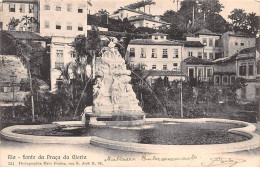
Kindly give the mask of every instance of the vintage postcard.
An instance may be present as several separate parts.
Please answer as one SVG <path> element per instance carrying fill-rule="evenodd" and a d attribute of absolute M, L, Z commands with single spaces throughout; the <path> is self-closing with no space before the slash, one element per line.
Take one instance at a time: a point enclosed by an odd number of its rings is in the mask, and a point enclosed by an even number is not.
<path fill-rule="evenodd" d="M 0 0 L 0 149 L 0 167 L 7 167 L 260 167 L 260 37 L 260 0 L 255 0 Z"/>

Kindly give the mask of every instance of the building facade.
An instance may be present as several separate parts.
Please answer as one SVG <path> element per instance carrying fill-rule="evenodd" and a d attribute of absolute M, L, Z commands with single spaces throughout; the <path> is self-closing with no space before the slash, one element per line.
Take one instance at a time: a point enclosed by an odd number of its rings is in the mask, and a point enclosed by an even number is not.
<path fill-rule="evenodd" d="M 69 63 L 74 61 L 75 54 L 73 50 L 72 44 L 75 39 L 76 35 L 87 35 L 87 10 L 88 6 L 87 4 L 87 0 L 73 0 L 73 4 L 71 0 L 40 0 L 40 35 L 48 38 L 50 43 L 48 45 L 48 52 L 49 50 L 51 64 L 50 65 L 50 77 L 51 91 L 56 90 L 60 81 L 62 81 L 62 77 L 60 76 L 60 72 L 57 68 L 64 68 Z"/>
<path fill-rule="evenodd" d="M 119 19 L 123 20 L 125 18 L 129 19 L 129 18 L 133 16 L 137 16 L 147 14 L 141 11 L 138 11 L 127 8 L 122 8 L 120 9 L 119 9 L 116 11 L 111 15 L 109 16 L 114 19 Z"/>
<path fill-rule="evenodd" d="M 256 53 L 256 48 L 252 47 L 254 48 L 248 48 L 241 51 L 238 55 L 236 59 L 236 71 L 237 69 L 236 75 L 238 78 L 242 78 L 246 80 L 246 86 L 238 90 L 237 91 L 238 98 L 242 101 L 248 102 L 249 101 L 256 101 L 258 100 L 259 90 L 260 86 L 258 81 L 257 80 L 257 72 Z"/>
<path fill-rule="evenodd" d="M 219 45 L 219 41 L 221 36 L 221 34 L 214 33 L 206 29 L 204 29 L 195 33 L 194 36 L 187 36 L 186 39 L 188 41 L 197 41 L 201 42 L 204 46 L 204 49 L 202 57 L 205 60 L 209 60 L 211 61 L 221 57 L 220 53 L 221 55 L 221 49 Z"/>
<path fill-rule="evenodd" d="M 205 82 L 213 82 L 213 78 L 214 68 L 213 64 L 211 61 L 200 59 L 202 58 L 194 57 L 189 57 L 185 59 L 184 59 L 182 63 L 182 71 L 186 76 L 187 74 L 188 81 Z"/>
<path fill-rule="evenodd" d="M 230 32 L 225 32 L 221 37 L 221 42 L 223 57 L 229 57 L 236 54 L 237 53 L 246 48 L 255 47 L 255 42 L 256 44 L 255 37 L 252 37 L 242 34 Z"/>
<path fill-rule="evenodd" d="M 167 40 L 166 35 L 164 34 L 157 33 L 152 35 L 152 39 L 139 39 L 131 40 L 129 44 L 127 49 L 126 60 L 129 65 L 133 68 L 137 68 L 138 67 L 142 69 L 151 70 L 163 70 L 168 71 L 166 70 L 179 71 L 180 69 L 180 65 L 182 58 L 183 43 L 181 43 L 177 41 L 171 41 Z"/>
<path fill-rule="evenodd" d="M 145 13 L 139 10 L 140 11 L 130 9 L 125 7 L 125 8 L 118 9 L 114 14 L 110 15 L 111 18 L 116 19 L 120 19 L 122 20 L 126 18 L 130 21 L 129 22 L 137 28 L 140 27 L 146 27 L 150 28 L 157 29 L 162 26 L 170 26 L 170 23 L 164 22 L 166 21 L 161 20 L 159 16 L 154 16 L 150 14 Z"/>
<path fill-rule="evenodd" d="M 214 84 L 217 85 L 225 85 L 234 84 L 236 80 L 236 56 L 230 56 L 232 57 L 220 58 L 218 59 L 213 61 L 214 65 Z"/>
<path fill-rule="evenodd" d="M 43 36 L 57 36 L 70 37 L 74 37 L 80 34 L 86 34 L 87 32 L 87 0 L 74 0 L 72 4 L 72 0 L 41 0 L 40 3 L 40 34 Z"/>
<path fill-rule="evenodd" d="M 183 60 L 189 57 L 196 57 L 202 59 L 203 59 L 204 47 L 204 45 L 198 41 L 179 41 L 182 42 L 184 45 L 184 47 L 182 52 Z"/>
<path fill-rule="evenodd" d="M 40 14 L 39 13 L 39 0 L 2 0 L 2 2 L 0 2 L 0 30 L 7 30 L 26 31 L 38 31 L 38 24 Z M 15 19 L 11 22 L 14 23 L 9 25 L 11 21 L 11 19 Z M 18 22 L 15 24 L 14 20 L 18 20 Z M 25 22 L 27 22 L 26 26 Z"/>

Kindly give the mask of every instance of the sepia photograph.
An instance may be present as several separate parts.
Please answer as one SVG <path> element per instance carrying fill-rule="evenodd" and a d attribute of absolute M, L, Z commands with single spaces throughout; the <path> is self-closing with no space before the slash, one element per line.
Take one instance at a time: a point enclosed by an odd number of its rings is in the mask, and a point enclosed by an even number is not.
<path fill-rule="evenodd" d="M 260 167 L 260 11 L 260 0 L 0 0 L 0 167 Z"/>

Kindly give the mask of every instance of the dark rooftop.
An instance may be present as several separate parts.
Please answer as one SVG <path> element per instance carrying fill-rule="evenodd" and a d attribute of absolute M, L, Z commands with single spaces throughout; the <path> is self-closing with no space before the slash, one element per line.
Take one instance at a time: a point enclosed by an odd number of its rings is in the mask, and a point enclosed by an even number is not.
<path fill-rule="evenodd" d="M 184 47 L 204 47 L 204 45 L 199 41 L 178 41 L 184 44 Z"/>
<path fill-rule="evenodd" d="M 255 38 L 255 37 L 245 33 L 241 32 L 235 32 L 237 33 L 232 32 L 228 32 L 229 37 L 230 36 L 237 37 L 242 37 L 251 38 Z"/>
<path fill-rule="evenodd" d="M 146 15 L 139 15 L 137 16 L 133 16 L 129 18 L 130 23 L 132 20 L 132 22 L 135 21 L 144 20 L 148 20 L 154 22 L 165 24 L 171 24 L 161 20 L 156 20 L 152 17 L 154 16 Z"/>
<path fill-rule="evenodd" d="M 124 10 L 125 10 L 137 13 L 145 15 L 150 15 L 148 14 L 147 14 L 141 11 L 138 11 L 125 7 L 122 8 L 121 6 L 121 8 L 115 11 L 114 14 L 117 14 L 119 11 Z"/>
<path fill-rule="evenodd" d="M 216 33 L 212 32 L 207 29 L 203 29 L 198 31 L 194 34 L 197 35 L 210 35 L 221 36 L 221 34 Z"/>
<path fill-rule="evenodd" d="M 198 65 L 213 65 L 213 62 L 206 60 L 200 59 L 202 58 L 194 57 L 191 57 L 187 58 L 183 61 L 187 63 L 185 64 Z"/>
<path fill-rule="evenodd" d="M 151 39 L 134 39 L 136 40 L 131 40 L 129 44 L 140 45 L 175 45 L 180 46 L 184 44 L 182 43 L 181 43 L 178 41 L 171 41 L 167 40 L 163 41 L 155 41 Z"/>
<path fill-rule="evenodd" d="M 0 31 L 3 33 L 7 35 L 12 37 L 13 38 L 21 40 L 32 40 L 45 41 L 46 39 L 33 32 L 25 31 Z"/>
<path fill-rule="evenodd" d="M 221 58 L 217 59 L 213 61 L 215 64 L 219 64 L 224 63 L 235 61 L 236 59 L 240 60 L 238 59 L 243 59 L 254 58 L 255 56 L 255 52 L 256 48 L 254 47 L 250 47 L 252 48 L 246 48 L 235 54 L 229 57 Z"/>

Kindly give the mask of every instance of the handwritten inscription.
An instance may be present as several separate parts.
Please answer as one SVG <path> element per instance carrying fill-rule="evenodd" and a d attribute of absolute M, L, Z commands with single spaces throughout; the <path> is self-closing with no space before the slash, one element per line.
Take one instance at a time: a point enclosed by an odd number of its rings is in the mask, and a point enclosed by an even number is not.
<path fill-rule="evenodd" d="M 131 157 L 127 157 L 117 156 L 109 156 L 103 161 L 135 161 L 136 159 Z"/>
<path fill-rule="evenodd" d="M 239 163 L 245 162 L 247 160 L 232 158 L 224 158 L 219 157 L 215 158 L 211 158 L 209 162 L 207 163 L 204 162 L 200 164 L 205 167 L 209 167 L 222 166 L 231 167 Z"/>
<path fill-rule="evenodd" d="M 143 155 L 141 159 L 143 160 L 141 161 L 179 161 L 183 160 L 184 161 L 197 159 L 197 156 L 193 155 L 192 155 L 189 157 L 163 157 L 151 156 Z"/>

